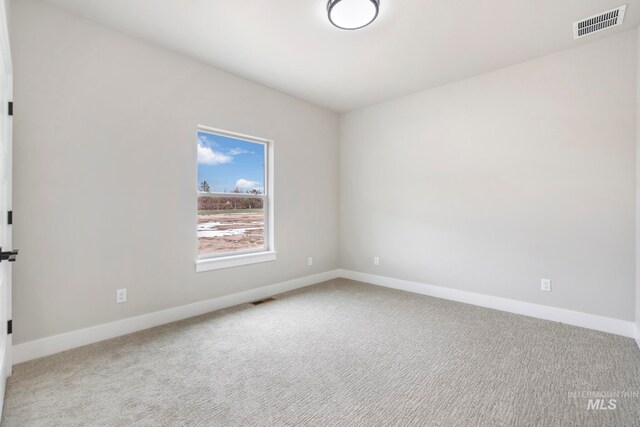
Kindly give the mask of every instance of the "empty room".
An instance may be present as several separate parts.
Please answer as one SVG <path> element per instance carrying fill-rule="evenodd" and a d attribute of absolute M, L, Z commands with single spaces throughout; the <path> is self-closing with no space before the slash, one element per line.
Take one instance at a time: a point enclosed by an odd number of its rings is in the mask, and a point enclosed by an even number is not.
<path fill-rule="evenodd" d="M 0 0 L 0 426 L 569 426 L 640 427 L 640 0 L 486 0 Z"/>

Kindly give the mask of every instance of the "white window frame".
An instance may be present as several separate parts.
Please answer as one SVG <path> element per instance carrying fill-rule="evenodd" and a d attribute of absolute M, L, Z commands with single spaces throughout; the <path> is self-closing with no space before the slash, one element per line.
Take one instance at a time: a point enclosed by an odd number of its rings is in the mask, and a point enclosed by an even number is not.
<path fill-rule="evenodd" d="M 243 198 L 263 198 L 263 203 L 265 230 L 265 245 L 264 249 L 237 251 L 200 256 L 196 245 L 196 272 L 200 272 L 276 260 L 275 240 L 274 203 L 274 144 L 273 140 L 252 136 L 210 127 L 199 125 L 195 139 L 197 143 L 197 133 L 201 132 L 233 138 L 263 145 L 265 150 L 264 187 L 264 193 L 260 195 L 239 193 L 197 192 L 197 197 L 204 196 Z M 196 211 L 196 228 L 195 233 L 197 246 L 198 241 L 197 234 L 197 208 Z"/>

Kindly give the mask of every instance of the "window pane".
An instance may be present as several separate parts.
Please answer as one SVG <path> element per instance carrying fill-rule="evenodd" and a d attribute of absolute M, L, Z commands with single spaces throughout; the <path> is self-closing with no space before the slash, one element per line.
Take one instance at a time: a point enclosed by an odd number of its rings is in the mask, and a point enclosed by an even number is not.
<path fill-rule="evenodd" d="M 265 187 L 265 144 L 251 142 L 220 135 L 199 131 L 198 136 L 198 191 L 203 192 L 230 193 L 250 193 L 263 194 Z"/>
<path fill-rule="evenodd" d="M 197 230 L 200 256 L 215 255 L 225 253 L 242 251 L 265 250 L 264 209 L 264 199 L 200 196 L 198 200 L 198 226 Z"/>

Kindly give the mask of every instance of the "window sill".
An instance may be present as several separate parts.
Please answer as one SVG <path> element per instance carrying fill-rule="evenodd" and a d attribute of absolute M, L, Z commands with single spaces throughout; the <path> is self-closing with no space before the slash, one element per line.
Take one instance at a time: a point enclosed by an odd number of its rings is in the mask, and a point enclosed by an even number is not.
<path fill-rule="evenodd" d="M 268 251 L 266 252 L 262 252 L 228 256 L 217 258 L 203 259 L 196 261 L 196 272 L 201 272 L 245 265 L 264 262 L 275 261 L 277 253 L 276 251 Z"/>

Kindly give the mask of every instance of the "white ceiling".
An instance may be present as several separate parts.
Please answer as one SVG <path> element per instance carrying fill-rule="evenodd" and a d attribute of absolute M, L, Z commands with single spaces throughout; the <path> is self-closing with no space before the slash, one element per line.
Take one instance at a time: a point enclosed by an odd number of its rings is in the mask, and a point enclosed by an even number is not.
<path fill-rule="evenodd" d="M 326 0 L 44 0 L 69 11 L 281 91 L 340 112 L 347 111 L 465 78 L 561 50 L 637 27 L 640 22 L 640 0 L 626 0 L 628 6 L 624 25 L 588 36 L 578 41 L 573 40 L 572 21 L 623 5 L 624 0 L 381 0 L 380 16 L 370 27 L 356 31 L 344 31 L 332 27 L 326 17 Z"/>

